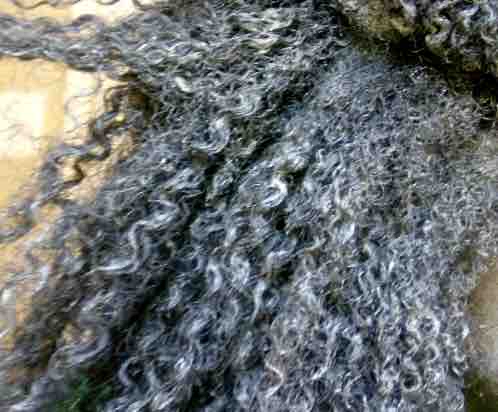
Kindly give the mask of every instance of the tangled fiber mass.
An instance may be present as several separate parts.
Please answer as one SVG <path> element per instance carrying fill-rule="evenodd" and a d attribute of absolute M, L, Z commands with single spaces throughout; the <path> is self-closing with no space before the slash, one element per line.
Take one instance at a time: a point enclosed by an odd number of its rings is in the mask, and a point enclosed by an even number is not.
<path fill-rule="evenodd" d="M 89 124 L 87 144 L 63 145 L 49 155 L 38 175 L 38 193 L 17 203 L 4 218 L 0 239 L 7 243 L 32 231 L 45 207 L 54 205 L 62 211 L 50 231 L 30 246 L 26 269 L 12 276 L 7 285 L 37 284 L 31 313 L 16 333 L 14 346 L 0 353 L 0 405 L 9 412 L 50 411 L 81 375 L 106 376 L 113 394 L 98 406 L 105 412 L 220 411 L 304 412 L 309 411 L 450 412 L 465 411 L 464 379 L 473 351 L 467 346 L 470 322 L 465 303 L 489 257 L 498 254 L 497 137 L 495 113 L 482 106 L 465 79 L 457 92 L 438 70 L 398 53 L 393 44 L 368 40 L 376 35 L 354 6 L 366 2 L 297 0 L 175 1 L 137 5 L 136 13 L 113 25 L 87 14 L 68 24 L 0 15 L 0 54 L 25 59 L 40 58 L 63 62 L 76 69 L 104 73 L 121 84 L 108 92 L 105 112 Z M 425 33 L 427 51 L 465 70 L 470 65 L 481 73 L 496 74 L 497 1 L 399 1 L 378 2 L 385 12 L 404 24 L 400 34 Z M 126 135 L 133 139 L 133 152 L 116 165 L 92 201 L 78 201 L 68 193 L 85 179 L 83 163 L 108 158 L 114 143 Z M 356 26 L 363 26 L 365 36 L 358 36 Z"/>
<path fill-rule="evenodd" d="M 409 36 L 419 38 L 420 47 L 425 47 L 438 56 L 446 63 L 458 64 L 462 70 L 470 72 L 480 70 L 489 71 L 498 77 L 498 10 L 496 1 L 424 0 L 338 0 L 344 13 L 349 16 L 350 20 L 367 31 L 373 36 L 398 41 Z"/>

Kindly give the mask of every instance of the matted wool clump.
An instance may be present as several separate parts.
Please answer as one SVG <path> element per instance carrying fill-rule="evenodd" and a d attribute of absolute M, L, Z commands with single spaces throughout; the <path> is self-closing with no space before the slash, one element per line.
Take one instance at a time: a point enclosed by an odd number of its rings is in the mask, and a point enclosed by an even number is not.
<path fill-rule="evenodd" d="M 107 388 L 104 396 L 90 395 L 92 404 L 106 412 L 214 411 L 319 412 L 323 411 L 450 412 L 465 411 L 464 386 L 472 350 L 468 348 L 469 324 L 466 302 L 490 256 L 498 254 L 497 133 L 489 113 L 472 96 L 469 82 L 456 91 L 439 73 L 384 45 L 356 38 L 340 13 L 347 13 L 346 2 L 314 1 L 175 1 L 139 6 L 135 14 L 113 25 L 88 14 L 65 26 L 49 20 L 31 21 L 0 15 L 0 54 L 27 59 L 41 58 L 63 62 L 74 68 L 105 73 L 122 84 L 108 94 L 106 112 L 90 123 L 88 144 L 60 147 L 48 157 L 38 176 L 39 193 L 13 208 L 0 237 L 4 243 L 30 232 L 41 209 L 54 204 L 62 211 L 49 234 L 33 247 L 26 270 L 11 279 L 14 284 L 30 278 L 39 283 L 30 316 L 18 330 L 14 347 L 0 354 L 1 410 L 16 412 L 52 411 L 59 405 L 73 405 L 71 395 L 83 376 L 91 385 Z M 67 193 L 85 179 L 80 164 L 106 158 L 122 135 L 133 136 L 133 151 L 117 165 L 91 201 L 77 201 Z M 491 35 L 486 24 L 496 3 L 475 3 L 483 16 L 478 46 Z M 425 1 L 398 10 L 407 22 L 416 21 Z M 467 49 L 451 44 L 447 50 L 467 57 Z M 70 165 L 78 172 L 69 181 L 63 170 Z"/>

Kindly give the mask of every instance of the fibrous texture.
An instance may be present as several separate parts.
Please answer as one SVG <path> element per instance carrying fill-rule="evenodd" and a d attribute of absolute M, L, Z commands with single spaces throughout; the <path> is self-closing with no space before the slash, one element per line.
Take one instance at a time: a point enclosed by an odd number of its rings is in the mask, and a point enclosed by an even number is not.
<path fill-rule="evenodd" d="M 420 37 L 424 46 L 448 64 L 456 64 L 466 71 L 472 72 L 479 71 L 488 71 L 498 78 L 498 3 L 494 0 L 337 0 L 343 10 L 353 22 L 372 35 L 383 38 L 400 40 L 409 37 Z"/>
<path fill-rule="evenodd" d="M 44 205 L 56 204 L 62 211 L 51 232 L 30 248 L 27 270 L 13 277 L 11 283 L 38 282 L 32 312 L 17 334 L 14 348 L 1 354 L 2 404 L 11 412 L 49 410 L 80 374 L 109 373 L 114 395 L 100 406 L 106 412 L 213 411 L 306 411 L 453 412 L 465 410 L 463 389 L 469 354 L 465 344 L 470 330 L 465 303 L 487 256 L 497 253 L 497 231 L 496 129 L 470 95 L 454 93 L 437 73 L 428 68 L 402 62 L 382 48 L 351 38 L 333 3 L 313 1 L 171 2 L 151 5 L 113 26 L 87 15 L 66 26 L 49 21 L 23 21 L 6 16 L 0 17 L 0 53 L 21 57 L 60 60 L 75 68 L 106 73 L 123 84 L 109 94 L 107 111 L 90 125 L 87 145 L 61 147 L 48 158 L 39 175 L 39 194 L 17 205 L 1 238 L 6 242 L 30 231 Z M 91 202 L 79 202 L 66 193 L 84 178 L 80 164 L 107 156 L 114 141 L 126 133 L 134 138 L 134 150 L 118 165 Z M 70 180 L 64 170 L 70 166 L 77 172 Z"/>

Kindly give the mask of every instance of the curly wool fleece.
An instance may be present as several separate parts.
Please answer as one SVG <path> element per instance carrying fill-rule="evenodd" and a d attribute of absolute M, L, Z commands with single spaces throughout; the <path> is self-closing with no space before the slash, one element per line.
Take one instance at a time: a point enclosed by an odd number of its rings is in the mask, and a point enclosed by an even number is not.
<path fill-rule="evenodd" d="M 496 1 L 478 0 L 439 0 L 435 1 L 429 0 L 337 0 L 342 10 L 353 23 L 367 31 L 373 36 L 398 41 L 409 36 L 421 38 L 421 43 L 446 63 L 457 63 L 464 71 L 489 71 L 498 77 L 498 6 Z"/>
<path fill-rule="evenodd" d="M 104 370 L 113 395 L 99 406 L 105 412 L 214 411 L 311 411 L 448 412 L 465 411 L 464 375 L 469 365 L 467 300 L 488 255 L 498 254 L 498 193 L 495 173 L 497 131 L 470 94 L 454 92 L 434 70 L 402 61 L 383 47 L 352 38 L 339 16 L 340 5 L 327 1 L 173 1 L 141 6 L 134 15 L 112 26 L 86 15 L 66 26 L 46 20 L 25 21 L 1 15 L 0 52 L 6 55 L 57 60 L 80 69 L 103 72 L 126 83 L 109 93 L 107 111 L 90 125 L 87 145 L 59 147 L 47 160 L 39 175 L 40 192 L 12 210 L 10 226 L 1 233 L 3 243 L 23 235 L 37 222 L 38 210 L 53 203 L 63 210 L 51 233 L 31 248 L 28 269 L 12 278 L 11 283 L 40 280 L 30 316 L 18 331 L 14 348 L 1 354 L 2 411 L 50 411 L 82 374 L 97 376 Z M 81 163 L 105 158 L 111 150 L 111 142 L 126 134 L 134 138 L 134 150 L 113 172 L 91 202 L 76 201 L 67 192 L 84 178 Z M 468 2 L 434 2 L 463 10 Z M 64 168 L 73 165 L 78 177 L 68 181 Z M 478 10 L 496 9 L 496 2 L 479 2 Z"/>

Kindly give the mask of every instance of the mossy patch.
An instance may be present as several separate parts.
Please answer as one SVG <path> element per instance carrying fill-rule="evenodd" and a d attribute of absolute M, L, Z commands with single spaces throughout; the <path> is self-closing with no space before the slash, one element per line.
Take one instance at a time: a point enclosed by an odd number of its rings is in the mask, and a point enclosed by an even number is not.
<path fill-rule="evenodd" d="M 474 376 L 468 378 L 469 383 L 466 389 L 465 393 L 467 412 L 498 412 L 498 395 L 492 390 L 491 385 L 487 380 Z"/>
<path fill-rule="evenodd" d="M 58 402 L 54 407 L 53 412 L 97 412 L 104 403 L 112 397 L 113 393 L 113 385 L 109 382 L 98 383 L 87 377 L 82 377 L 71 386 L 68 397 Z"/>

